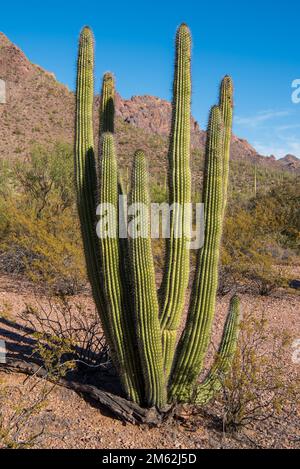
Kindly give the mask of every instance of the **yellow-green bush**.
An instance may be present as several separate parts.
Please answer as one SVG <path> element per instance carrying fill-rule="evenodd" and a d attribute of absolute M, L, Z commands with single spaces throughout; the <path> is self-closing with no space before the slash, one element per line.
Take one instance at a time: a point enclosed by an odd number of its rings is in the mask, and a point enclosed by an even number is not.
<path fill-rule="evenodd" d="M 0 194 L 0 267 L 2 271 L 10 273 L 21 274 L 32 280 L 66 293 L 75 293 L 86 283 L 85 274 L 78 223 L 74 205 L 72 165 L 72 150 L 65 145 L 56 144 L 51 151 L 36 147 L 33 151 L 30 159 L 26 162 L 20 162 L 10 167 L 8 171 L 5 167 L 7 185 L 5 193 Z"/>
<path fill-rule="evenodd" d="M 236 203 L 231 205 L 225 221 L 222 258 L 223 274 L 237 283 L 246 279 L 256 286 L 260 294 L 268 294 L 277 287 L 286 285 L 287 281 L 280 268 L 281 265 L 299 260 L 300 249 L 300 187 L 295 184 L 280 184 L 267 193 L 252 199 L 240 206 Z"/>

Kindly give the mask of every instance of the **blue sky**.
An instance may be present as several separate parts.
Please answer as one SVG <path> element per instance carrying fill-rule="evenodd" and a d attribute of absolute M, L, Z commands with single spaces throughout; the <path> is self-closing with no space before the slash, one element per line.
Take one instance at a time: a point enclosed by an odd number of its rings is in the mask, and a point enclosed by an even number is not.
<path fill-rule="evenodd" d="M 293 79 L 300 79 L 299 1 L 287 0 L 283 2 L 266 0 L 238 1 L 164 0 L 134 1 L 61 1 L 1 2 L 1 30 L 24 51 L 30 60 L 55 73 L 57 79 L 74 89 L 78 33 L 83 25 L 89 24 L 95 33 L 96 43 L 96 92 L 100 86 L 102 73 L 109 70 L 115 73 L 119 92 L 127 99 L 133 95 L 149 94 L 170 100 L 171 92 L 174 54 L 173 45 L 176 27 L 183 21 L 190 26 L 193 38 L 192 70 L 193 74 L 193 114 L 203 128 L 206 124 L 209 108 L 217 99 L 218 85 L 223 75 L 231 74 L 235 83 L 235 116 L 234 131 L 240 137 L 248 139 L 261 153 L 279 156 L 292 153 L 300 158 L 300 104 L 294 104 L 291 100 Z"/>

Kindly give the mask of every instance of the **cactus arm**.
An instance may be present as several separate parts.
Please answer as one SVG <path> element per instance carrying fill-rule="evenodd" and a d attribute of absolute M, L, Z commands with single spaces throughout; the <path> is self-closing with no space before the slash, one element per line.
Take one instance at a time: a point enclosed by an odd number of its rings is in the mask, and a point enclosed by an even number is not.
<path fill-rule="evenodd" d="M 127 238 L 119 238 L 118 255 L 120 262 L 120 271 L 116 274 L 122 293 L 123 309 L 124 309 L 122 318 L 124 322 L 122 326 L 125 332 L 124 340 L 127 345 L 129 356 L 126 358 L 132 360 L 132 365 L 125 363 L 124 368 L 130 378 L 130 394 L 127 387 L 127 393 L 133 401 L 141 403 L 143 398 L 142 393 L 143 386 L 141 368 L 139 358 L 136 354 L 132 354 L 135 338 L 135 329 L 133 313 L 134 304 L 133 303 L 129 261 L 129 247 Z M 108 72 L 103 75 L 101 94 L 99 117 L 99 134 L 101 142 L 101 136 L 105 133 L 114 134 L 114 128 L 115 106 L 114 100 L 115 96 L 115 82 L 113 74 Z M 119 198 L 118 212 L 122 211 L 121 219 L 126 221 L 125 206 L 119 204 L 122 199 Z M 118 197 L 123 196 L 124 193 L 120 176 L 118 176 Z M 113 165 L 117 168 L 117 163 L 115 155 L 115 150 L 113 147 Z M 110 145 L 114 147 L 114 141 Z M 100 155 L 102 154 L 100 145 Z M 107 139 L 113 137 L 105 137 Z M 126 314 L 124 318 L 124 310 Z"/>
<path fill-rule="evenodd" d="M 224 136 L 223 149 L 224 153 L 223 176 L 223 186 L 224 190 L 223 197 L 223 216 L 225 215 L 225 211 L 227 202 L 228 189 L 229 169 L 230 150 L 231 142 L 232 131 L 233 111 L 233 83 L 231 77 L 227 75 L 224 78 L 221 83 L 220 90 L 219 105 L 223 120 L 224 126 Z"/>
<path fill-rule="evenodd" d="M 100 103 L 99 118 L 99 140 L 101 143 L 101 135 L 105 133 L 114 133 L 115 103 L 114 101 L 115 97 L 115 80 L 113 74 L 108 72 L 103 75 Z M 129 256 L 129 247 L 127 238 L 119 238 L 121 262 L 120 266 L 121 272 L 121 280 L 123 287 L 125 306 L 124 306 L 127 311 L 133 311 L 132 290 L 130 279 Z M 124 195 L 123 185 L 119 173 L 118 178 L 118 187 L 119 197 Z M 121 217 L 122 221 L 126 222 L 125 208 L 124 203 L 117 208 L 122 212 Z M 101 160 L 101 144 L 100 147 L 100 158 Z M 119 202 L 124 199 L 119 198 Z"/>
<path fill-rule="evenodd" d="M 218 391 L 222 390 L 223 381 L 231 366 L 237 347 L 239 332 L 239 326 L 241 317 L 240 312 L 240 299 L 235 295 L 231 300 L 228 314 L 221 342 L 217 356 L 208 375 L 203 382 L 196 389 L 195 399 L 194 402 L 198 405 L 204 405 L 208 403 Z"/>
<path fill-rule="evenodd" d="M 218 107 L 214 106 L 211 111 L 208 128 L 204 185 L 205 237 L 203 247 L 199 253 L 198 262 L 192 293 L 192 297 L 185 329 L 180 339 L 174 365 L 170 390 L 170 399 L 185 400 L 189 396 L 203 365 L 204 358 L 210 338 L 211 328 L 215 310 L 218 276 L 218 266 L 222 227 L 222 215 L 223 211 L 222 200 L 223 187 L 222 183 L 223 161 L 222 163 L 223 127 L 221 115 Z"/>
<path fill-rule="evenodd" d="M 114 78 L 111 73 L 107 72 L 103 77 L 101 94 L 100 105 L 100 113 L 99 117 L 100 125 L 100 135 L 106 132 L 114 133 L 114 120 L 115 108 L 114 101 L 115 89 Z"/>
<path fill-rule="evenodd" d="M 93 36 L 91 31 L 88 27 L 84 27 L 80 35 L 77 68 L 76 99 L 75 142 L 75 183 L 76 187 L 78 212 L 80 223 L 88 277 L 90 282 L 96 306 L 100 316 L 105 335 L 112 352 L 113 352 L 113 341 L 110 332 L 106 303 L 101 283 L 101 274 L 99 244 L 96 233 L 96 204 L 97 182 L 93 135 L 93 105 L 94 83 L 93 75 L 94 59 L 94 53 Z"/>
<path fill-rule="evenodd" d="M 109 318 L 111 334 L 114 339 L 115 362 L 123 387 L 129 399 L 139 403 L 141 402 L 141 372 L 139 360 L 136 354 L 134 345 L 136 341 L 133 315 L 133 311 L 128 306 L 125 300 L 121 276 L 122 270 L 122 266 L 121 251 L 119 243 L 118 231 L 119 193 L 116 156 L 115 151 L 113 134 L 104 133 L 102 138 L 101 147 L 100 182 L 99 203 L 108 208 L 105 221 L 111 226 L 112 232 L 107 236 L 100 237 L 101 255 L 103 270 L 104 287 L 110 314 Z"/>
<path fill-rule="evenodd" d="M 135 310 L 138 345 L 144 375 L 146 399 L 148 405 L 160 408 L 166 403 L 166 391 L 163 367 L 162 345 L 159 318 L 159 309 L 156 289 L 154 267 L 151 248 L 150 227 L 150 203 L 148 191 L 148 182 L 145 159 L 144 155 L 142 151 L 136 151 L 135 156 L 133 170 L 131 197 L 131 204 L 142 204 L 144 217 L 142 218 L 140 229 L 144 230 L 138 234 L 138 227 L 134 227 L 130 241 L 131 259 L 133 275 Z"/>
<path fill-rule="evenodd" d="M 169 157 L 169 182 L 170 186 L 169 197 L 169 205 L 180 204 L 181 209 L 185 208 L 185 204 L 190 203 L 191 195 L 191 176 L 189 163 L 190 155 L 190 114 L 191 92 L 190 60 L 191 56 L 191 38 L 189 28 L 183 23 L 178 29 L 176 37 L 175 70 L 173 86 L 172 121 L 168 159 Z M 162 329 L 164 361 L 166 376 L 169 375 L 173 359 L 176 344 L 177 332 L 179 327 L 185 299 L 185 294 L 188 283 L 189 271 L 189 254 L 188 243 L 189 239 L 188 224 L 184 225 L 184 214 L 182 210 L 178 217 L 174 210 L 171 214 L 171 236 L 167 244 L 167 257 L 162 286 L 161 302 L 162 306 L 160 321 Z M 185 235 L 177 239 L 174 235 L 174 227 L 178 222 L 185 231 Z"/>

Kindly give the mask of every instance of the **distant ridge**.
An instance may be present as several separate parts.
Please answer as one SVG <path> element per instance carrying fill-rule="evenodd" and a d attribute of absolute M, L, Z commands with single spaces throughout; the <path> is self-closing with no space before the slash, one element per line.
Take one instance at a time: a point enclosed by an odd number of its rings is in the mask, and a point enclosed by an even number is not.
<path fill-rule="evenodd" d="M 74 94 L 65 86 L 56 80 L 55 75 L 30 62 L 22 51 L 0 32 L 0 78 L 6 82 L 6 104 L 0 104 L 0 157 L 18 158 L 27 157 L 34 142 L 47 145 L 56 141 L 63 141 L 72 143 L 74 128 Z M 132 128 L 142 129 L 145 134 L 157 134 L 164 137 L 168 135 L 171 116 L 171 104 L 167 101 L 151 96 L 134 96 L 128 100 L 123 99 L 117 94 L 116 103 L 116 114 L 118 119 Z M 234 136 L 232 140 L 232 160 L 247 160 L 253 163 L 289 171 L 300 171 L 300 160 L 293 155 L 288 155 L 278 160 L 274 156 L 266 157 L 259 155 L 256 151 L 247 141 Z M 204 149 L 206 134 L 192 117 L 191 122 L 192 136 L 192 146 L 202 151 Z M 97 113 L 95 109 L 95 124 L 97 120 Z M 95 107 L 98 102 L 95 98 Z"/>

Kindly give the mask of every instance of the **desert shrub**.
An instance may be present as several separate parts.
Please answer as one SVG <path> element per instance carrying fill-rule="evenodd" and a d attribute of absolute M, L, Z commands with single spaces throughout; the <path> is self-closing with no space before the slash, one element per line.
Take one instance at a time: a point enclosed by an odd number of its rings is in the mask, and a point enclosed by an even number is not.
<path fill-rule="evenodd" d="M 44 380 L 38 381 L 32 377 L 28 377 L 19 384 L 7 384 L 1 380 L 0 383 L 0 449 L 22 449 L 31 448 L 45 432 L 45 426 L 41 419 L 38 423 L 37 421 L 41 414 L 47 403 L 47 398 L 55 386 L 48 383 Z"/>
<path fill-rule="evenodd" d="M 28 162 L 18 162 L 7 170 L 0 172 L 0 178 L 4 177 L 10 190 L 6 190 L 5 198 L 0 196 L 0 267 L 2 271 L 12 274 L 21 274 L 35 282 L 41 283 L 59 293 L 74 294 L 81 291 L 86 282 L 85 272 L 79 228 L 75 208 L 72 167 L 73 163 L 71 147 L 61 144 L 56 144 L 49 151 L 39 147 L 34 148 Z"/>
<path fill-rule="evenodd" d="M 263 296 L 267 296 L 280 287 L 286 287 L 288 283 L 283 269 L 277 268 L 273 265 L 273 261 L 270 256 L 259 254 L 261 255 L 256 256 L 256 263 L 251 263 L 244 265 L 241 269 L 241 273 L 246 279 L 250 280 L 255 288 L 259 295 Z"/>
<path fill-rule="evenodd" d="M 254 216 L 258 236 L 266 236 L 276 240 L 279 246 L 292 248 L 296 253 L 300 254 L 300 184 L 299 177 L 291 182 L 287 181 L 283 183 L 279 183 L 268 193 L 253 200 L 251 204 L 250 209 Z"/>
<path fill-rule="evenodd" d="M 218 295 L 221 296 L 225 296 L 233 290 L 237 288 L 239 276 L 236 275 L 236 271 L 235 270 L 231 265 L 232 264 L 222 264 L 224 265 L 220 265 L 219 269 L 218 288 Z"/>
<path fill-rule="evenodd" d="M 36 341 L 30 357 L 31 360 L 37 360 L 43 366 L 44 372 L 43 377 L 28 376 L 23 381 L 16 384 L 10 384 L 0 381 L 0 449 L 19 449 L 30 448 L 45 434 L 46 426 L 43 411 L 46 407 L 48 398 L 59 381 L 70 371 L 76 367 L 76 357 L 78 353 L 75 340 L 71 340 L 71 334 L 80 336 L 80 328 L 72 328 L 69 316 L 63 318 L 62 314 L 68 311 L 69 303 L 62 299 L 58 306 L 57 298 L 54 303 L 62 316 L 55 315 L 55 306 L 46 313 L 46 309 L 36 310 L 29 306 L 21 315 L 28 326 L 23 329 Z M 86 328 L 85 335 L 91 337 L 90 329 Z M 83 319 L 79 318 L 76 324 L 83 324 Z M 89 344 L 92 352 L 93 345 Z M 32 327 L 30 332 L 28 325 Z"/>
<path fill-rule="evenodd" d="M 50 394 L 58 383 L 70 373 L 81 372 L 80 376 L 84 378 L 91 371 L 106 371 L 113 372 L 109 352 L 98 316 L 94 308 L 90 309 L 82 304 L 71 302 L 65 297 L 49 297 L 43 301 L 37 300 L 35 306 L 27 304 L 24 310 L 19 316 L 24 332 L 24 336 L 33 339 L 32 347 L 25 359 L 35 362 L 43 372 L 42 377 L 28 376 L 24 380 L 11 384 L 0 380 L 0 448 L 9 448 L 13 449 L 30 448 L 39 442 L 43 435 L 47 434 L 47 417 L 44 412 Z"/>
<path fill-rule="evenodd" d="M 222 255 L 222 263 L 224 274 L 221 292 L 233 278 L 235 285 L 243 284 L 246 279 L 246 285 L 255 289 L 259 294 L 267 295 L 277 288 L 288 285 L 288 280 L 285 276 L 283 270 L 278 268 L 278 265 L 285 264 L 297 258 L 298 252 L 299 224 L 299 201 L 300 193 L 299 188 L 295 188 L 291 185 L 286 185 L 282 193 L 282 186 L 280 185 L 269 192 L 242 204 L 232 203 L 225 221 Z"/>
<path fill-rule="evenodd" d="M 34 374 L 30 375 L 14 384 L 7 383 L 3 380 L 0 381 L 0 449 L 21 449 L 30 448 L 36 444 L 45 433 L 46 427 L 46 420 L 43 412 L 47 404 L 49 396 L 56 386 L 60 379 L 64 377 L 68 371 L 75 366 L 72 362 L 65 363 L 61 361 L 62 356 L 70 349 L 70 345 L 65 341 L 53 340 L 53 345 L 52 349 L 44 347 L 36 335 L 37 343 L 35 351 L 39 351 L 45 366 L 45 375 L 41 378 L 36 378 Z"/>
<path fill-rule="evenodd" d="M 23 274 L 32 281 L 43 284 L 57 292 L 74 294 L 82 289 L 85 282 L 85 272 L 79 239 L 75 238 L 73 231 L 75 225 L 72 220 L 65 217 L 57 220 L 55 232 L 50 231 L 48 221 L 43 219 L 36 220 L 34 216 L 30 216 L 32 212 L 25 213 L 11 205 L 7 205 L 6 212 L 6 227 L 2 225 L 3 235 L 0 242 L 0 264 L 3 271 L 16 274 Z"/>
<path fill-rule="evenodd" d="M 12 173 L 11 166 L 8 161 L 1 159 L 0 162 L 0 200 L 5 201 L 9 195 L 11 191 L 12 179 Z"/>
<path fill-rule="evenodd" d="M 66 296 L 53 297 L 49 296 L 44 303 L 37 299 L 35 306 L 28 304 L 19 317 L 25 325 L 29 333 L 37 341 L 31 357 L 42 363 L 49 376 L 59 373 L 59 377 L 63 376 L 70 370 L 77 368 L 92 371 L 111 368 L 111 364 L 108 347 L 102 329 L 99 317 L 94 308 L 90 309 L 81 303 L 70 302 Z"/>
<path fill-rule="evenodd" d="M 256 318 L 248 315 L 242 322 L 238 348 L 231 369 L 227 375 L 220 377 L 222 384 L 222 388 L 209 411 L 213 408 L 221 423 L 224 432 L 249 432 L 255 436 L 258 445 L 265 440 L 264 444 L 271 445 L 276 444 L 278 438 L 283 440 L 287 437 L 296 443 L 297 433 L 300 429 L 300 424 L 298 415 L 297 404 L 300 388 L 296 369 L 292 370 L 285 365 L 288 359 L 292 366 L 291 353 L 291 339 L 288 333 L 284 331 L 271 329 L 264 317 Z"/>
<path fill-rule="evenodd" d="M 14 167 L 14 171 L 19 190 L 25 197 L 27 204 L 33 208 L 37 218 L 44 216 L 55 217 L 74 204 L 73 161 L 72 149 L 68 144 L 56 143 L 50 150 L 40 146 L 36 146 L 32 149 L 29 161 L 18 161 Z"/>

